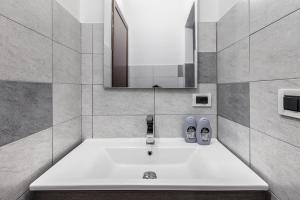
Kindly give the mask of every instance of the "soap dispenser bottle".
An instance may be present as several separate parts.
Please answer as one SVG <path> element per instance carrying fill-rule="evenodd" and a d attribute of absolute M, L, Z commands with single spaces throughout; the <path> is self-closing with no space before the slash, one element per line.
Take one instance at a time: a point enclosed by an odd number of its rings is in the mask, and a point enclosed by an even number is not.
<path fill-rule="evenodd" d="M 187 117 L 185 120 L 183 127 L 183 137 L 184 137 L 186 142 L 189 143 L 195 143 L 197 142 L 196 133 L 196 120 L 195 118 L 191 116 L 192 117 Z"/>
<path fill-rule="evenodd" d="M 212 135 L 212 131 L 211 127 L 210 122 L 207 118 L 200 118 L 197 123 L 196 136 L 198 144 L 203 145 L 209 145 L 211 142 Z"/>

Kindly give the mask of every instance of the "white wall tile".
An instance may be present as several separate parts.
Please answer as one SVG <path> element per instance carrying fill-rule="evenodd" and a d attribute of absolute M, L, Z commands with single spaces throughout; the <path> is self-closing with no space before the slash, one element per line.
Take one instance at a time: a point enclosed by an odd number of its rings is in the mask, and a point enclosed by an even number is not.
<path fill-rule="evenodd" d="M 246 38 L 242 40 L 227 48 L 222 51 L 218 52 L 217 56 L 218 64 L 218 71 L 217 69 L 218 77 L 218 83 L 228 83 L 241 82 L 245 82 L 249 81 L 250 70 L 249 61 L 249 38 Z"/>
<path fill-rule="evenodd" d="M 53 81 L 56 83 L 67 83 L 80 84 L 81 82 L 81 54 L 55 42 L 53 44 Z"/>
<path fill-rule="evenodd" d="M 93 113 L 93 86 L 91 85 L 82 85 L 82 115 L 92 115 Z"/>
<path fill-rule="evenodd" d="M 278 197 L 283 200 L 298 200 L 300 195 L 299 187 L 300 183 L 300 167 L 300 159 L 299 161 L 300 153 L 300 149 L 278 140 L 261 133 L 251 129 L 251 165 L 270 185 L 271 191 Z"/>
<path fill-rule="evenodd" d="M 97 54 L 93 54 L 93 84 L 103 84 L 103 76 L 104 64 L 103 55 Z"/>
<path fill-rule="evenodd" d="M 48 168 L 52 165 L 52 128 L 50 128 L 17 141 L 4 146 L 0 147 L 0 190 L 0 200 L 16 199 L 28 190 L 30 184 Z"/>
<path fill-rule="evenodd" d="M 94 101 L 93 99 L 94 105 L 94 115 L 145 115 L 154 113 L 154 96 L 153 89 L 109 89 L 105 90 L 102 85 L 94 85 L 93 88 L 94 93 L 93 95 Z"/>
<path fill-rule="evenodd" d="M 292 144 L 300 147 L 300 136 L 299 132 L 300 126 L 300 122 L 298 119 L 294 119 L 282 116 L 278 114 L 278 89 L 299 89 L 300 85 L 300 80 L 279 80 L 277 81 L 256 82 L 250 83 L 250 114 L 251 118 L 250 120 L 251 128 L 261 131 L 275 137 Z"/>
<path fill-rule="evenodd" d="M 82 116 L 82 138 L 83 142 L 85 140 L 93 137 L 93 116 Z"/>
<path fill-rule="evenodd" d="M 146 116 L 94 116 L 93 119 L 93 132 L 94 138 L 116 138 L 114 137 L 122 138 L 146 137 L 147 128 L 145 118 L 146 120 Z"/>
<path fill-rule="evenodd" d="M 56 162 L 68 153 L 74 148 L 82 141 L 81 130 L 81 117 L 77 117 L 77 118 L 71 120 L 54 126 L 53 129 L 53 160 Z"/>
<path fill-rule="evenodd" d="M 250 37 L 250 60 L 251 80 L 270 80 L 275 79 L 296 78 L 300 78 L 300 72 L 299 68 L 300 58 L 299 53 L 300 55 L 300 10 L 286 17 L 266 28 L 256 33 Z"/>
<path fill-rule="evenodd" d="M 92 54 L 82 54 L 82 58 L 81 71 L 81 78 L 82 84 L 92 84 L 93 80 L 93 58 Z"/>
<path fill-rule="evenodd" d="M 245 162 L 249 165 L 250 160 L 249 156 L 250 146 L 250 129 L 237 123 L 222 117 L 218 117 L 218 139 L 236 154 Z"/>
<path fill-rule="evenodd" d="M 1 16 L 0 17 L 0 76 L 0 80 L 22 81 L 37 82 L 52 82 L 52 44 L 51 40 L 44 37 L 20 25 Z"/>
<path fill-rule="evenodd" d="M 54 125 L 55 125 L 59 123 L 64 122 L 73 118 L 81 115 L 81 85 L 63 84 L 54 84 L 53 87 L 53 121 Z"/>

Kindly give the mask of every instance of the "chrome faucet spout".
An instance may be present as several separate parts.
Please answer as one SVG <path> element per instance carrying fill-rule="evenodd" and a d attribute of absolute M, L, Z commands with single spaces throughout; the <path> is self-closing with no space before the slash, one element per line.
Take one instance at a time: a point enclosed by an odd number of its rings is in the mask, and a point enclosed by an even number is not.
<path fill-rule="evenodd" d="M 154 125 L 154 116 L 152 115 L 148 115 L 146 119 L 147 125 L 146 143 L 148 145 L 153 145 L 155 144 L 155 140 Z"/>

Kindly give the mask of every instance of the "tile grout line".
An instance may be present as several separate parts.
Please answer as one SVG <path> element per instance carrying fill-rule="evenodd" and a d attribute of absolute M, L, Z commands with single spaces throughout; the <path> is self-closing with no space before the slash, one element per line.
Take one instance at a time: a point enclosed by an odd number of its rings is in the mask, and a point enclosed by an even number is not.
<path fill-rule="evenodd" d="M 276 137 L 264 132 L 265 131 L 258 130 L 255 128 L 250 128 L 250 130 L 253 130 L 259 133 L 269 137 L 273 139 L 274 140 L 276 140 L 286 144 L 287 145 L 291 146 L 299 150 L 300 150 L 300 146 L 295 145 L 281 139 L 277 137 Z"/>
<path fill-rule="evenodd" d="M 53 1 L 55 0 L 51 0 L 51 27 L 52 33 L 51 37 L 52 45 L 52 166 L 54 163 L 54 63 L 53 65 L 54 57 L 54 43 L 53 39 L 54 31 L 54 17 L 53 15 L 54 3 Z"/>
<path fill-rule="evenodd" d="M 250 168 L 252 168 L 251 155 L 251 149 L 252 151 L 251 145 L 252 147 L 251 140 L 251 90 L 250 81 L 249 84 L 249 145 L 248 149 L 249 157 L 249 164 Z M 250 54 L 251 48 L 250 37 L 249 35 L 248 38 L 249 43 L 248 50 L 248 73 L 250 76 L 251 72 L 251 68 L 250 63 L 251 63 L 250 59 L 251 53 Z M 250 31 L 251 15 L 251 11 L 250 4 L 251 4 L 250 0 L 248 0 L 248 32 L 250 36 L 251 29 Z"/>
<path fill-rule="evenodd" d="M 94 53 L 93 55 L 94 51 L 94 24 L 91 24 L 92 28 L 92 50 L 91 48 L 92 56 L 92 97 L 91 95 L 92 101 L 92 138 L 94 138 Z"/>

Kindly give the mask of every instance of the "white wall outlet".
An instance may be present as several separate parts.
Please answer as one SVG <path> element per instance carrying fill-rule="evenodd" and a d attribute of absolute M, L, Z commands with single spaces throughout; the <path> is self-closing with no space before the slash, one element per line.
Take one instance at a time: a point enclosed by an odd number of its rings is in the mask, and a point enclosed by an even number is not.
<path fill-rule="evenodd" d="M 300 97 L 300 89 L 282 89 L 278 90 L 278 113 L 281 115 L 300 119 L 300 112 L 288 110 L 287 111 L 284 107 L 284 98 L 287 96 L 296 97 Z"/>
<path fill-rule="evenodd" d="M 201 93 L 199 94 L 193 94 L 193 98 L 192 105 L 194 107 L 211 107 L 212 105 L 212 98 L 210 93 Z"/>

